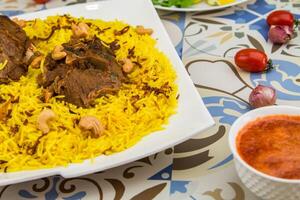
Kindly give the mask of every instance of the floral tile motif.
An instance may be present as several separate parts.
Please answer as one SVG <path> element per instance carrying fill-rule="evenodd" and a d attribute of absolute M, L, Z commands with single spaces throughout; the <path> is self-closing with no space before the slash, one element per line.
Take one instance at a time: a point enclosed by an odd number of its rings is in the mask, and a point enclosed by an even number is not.
<path fill-rule="evenodd" d="M 172 12 L 164 12 L 160 11 L 159 14 L 166 29 L 170 36 L 171 35 L 172 35 L 171 39 L 176 50 L 179 56 L 182 57 L 182 50 L 183 38 L 183 34 L 182 30 L 184 30 L 185 22 L 185 15 L 184 13 Z"/>
<path fill-rule="evenodd" d="M 57 176 L 45 178 L 39 180 L 13 185 L 0 188 L 0 199 L 37 199 L 54 200 L 59 199 L 72 200 L 85 199 L 83 200 L 96 199 L 103 200 L 110 199 L 139 199 L 143 198 L 148 199 L 165 199 L 169 197 L 171 174 L 172 176 L 172 149 L 168 149 L 162 152 L 126 165 L 106 171 L 82 177 L 67 179 Z"/>
<path fill-rule="evenodd" d="M 244 24 L 254 20 L 255 18 L 256 20 L 258 16 L 254 14 L 253 13 L 246 10 L 235 10 L 234 13 L 227 15 L 221 16 L 222 18 L 231 19 L 229 20 L 233 20 L 236 22 L 234 23 L 240 24 Z"/>
<path fill-rule="evenodd" d="M 273 86 L 278 92 L 278 104 L 299 105 L 300 93 L 300 68 L 299 64 L 300 50 L 300 37 L 295 38 L 287 45 L 273 45 L 268 41 L 267 34 L 266 15 L 277 8 L 290 10 L 300 19 L 300 5 L 299 0 L 252 0 L 248 3 L 240 5 L 224 10 L 205 13 L 180 13 L 159 11 L 160 16 L 178 53 L 182 57 L 187 70 L 209 111 L 216 121 L 216 126 L 197 136 L 170 149 L 132 163 L 102 172 L 82 177 L 67 179 L 57 176 L 4 187 L 0 187 L 0 199 L 41 199 L 52 200 L 56 199 L 77 200 L 143 199 L 200 200 L 224 200 L 231 199 L 240 200 L 257 199 L 254 195 L 244 188 L 235 172 L 231 154 L 227 142 L 228 132 L 232 123 L 241 115 L 250 110 L 247 100 L 251 89 L 260 83 Z M 266 52 L 277 66 L 275 70 L 265 74 L 249 74 L 236 69 L 233 63 L 233 57 L 236 51 L 247 47 L 256 48 Z M 94 0 L 50 0 L 48 4 L 37 5 L 31 0 L 1 0 L 0 5 L 0 13 L 11 16 L 33 11 L 80 3 L 90 2 Z"/>
<path fill-rule="evenodd" d="M 185 183 L 181 188 L 171 194 L 172 199 L 210 200 L 237 199 L 256 199 L 241 183 L 235 172 L 231 154 L 227 144 L 228 132 L 232 123 L 241 115 L 250 110 L 248 99 L 249 94 L 254 87 L 259 84 L 272 85 L 278 92 L 278 104 L 299 105 L 300 86 L 299 69 L 299 37 L 294 38 L 288 45 L 273 45 L 267 38 L 268 27 L 266 21 L 266 16 L 276 8 L 291 9 L 291 3 L 284 4 L 277 1 L 256 0 L 248 4 L 240 5 L 226 10 L 207 13 L 191 13 L 186 16 L 186 26 L 183 41 L 183 59 L 185 66 L 208 109 L 216 121 L 215 127 L 185 142 L 174 147 L 173 171 L 172 180 Z M 276 64 L 276 68 L 268 73 L 260 74 L 250 74 L 237 69 L 234 64 L 233 57 L 238 50 L 243 48 L 254 48 L 264 51 Z M 290 10 L 297 16 L 300 12 L 298 7 Z M 189 189 L 190 184 L 198 185 L 195 190 L 194 186 L 191 193 Z"/>
<path fill-rule="evenodd" d="M 262 15 L 270 12 L 276 8 L 276 6 L 272 4 L 268 4 L 266 1 L 262 0 L 261 1 L 257 1 L 254 3 L 247 6 L 248 9 L 255 12 L 260 14 Z"/>
<path fill-rule="evenodd" d="M 178 189 L 171 193 L 171 200 L 225 200 L 229 199 L 240 200 L 260 200 L 254 195 L 245 189 L 236 176 L 234 168 L 230 166 L 219 172 L 209 174 L 201 177 L 201 179 L 192 181 L 172 181 L 179 184 Z"/>

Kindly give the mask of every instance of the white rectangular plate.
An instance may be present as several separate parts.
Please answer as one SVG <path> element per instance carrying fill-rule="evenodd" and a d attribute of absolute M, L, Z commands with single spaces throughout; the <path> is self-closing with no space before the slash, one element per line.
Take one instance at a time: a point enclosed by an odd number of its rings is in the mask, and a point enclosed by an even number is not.
<path fill-rule="evenodd" d="M 169 125 L 164 130 L 153 133 L 145 137 L 133 147 L 122 152 L 107 156 L 99 156 L 92 163 L 89 159 L 80 164 L 72 164 L 67 167 L 58 167 L 50 169 L 17 172 L 13 173 L 4 173 L 0 174 L 0 186 L 10 184 L 26 181 L 53 175 L 60 175 L 67 178 L 79 176 L 88 174 L 114 167 L 145 157 L 177 144 L 214 125 L 214 121 L 208 112 L 186 71 L 171 42 L 150 0 L 111 0 L 94 3 L 83 4 L 42 11 L 18 16 L 18 18 L 29 19 L 40 18 L 44 18 L 51 15 L 55 15 L 70 14 L 77 17 L 81 17 L 108 20 L 121 20 L 133 25 L 143 25 L 154 29 L 154 33 L 153 37 L 158 39 L 158 43 L 157 47 L 165 53 L 171 61 L 177 73 L 178 77 L 177 82 L 179 86 L 179 92 L 180 94 L 178 112 L 171 117 Z"/>

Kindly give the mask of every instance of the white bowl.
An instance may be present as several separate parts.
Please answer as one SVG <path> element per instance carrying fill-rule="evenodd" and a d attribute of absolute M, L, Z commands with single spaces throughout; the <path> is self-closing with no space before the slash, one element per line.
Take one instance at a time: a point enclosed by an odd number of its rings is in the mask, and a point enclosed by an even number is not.
<path fill-rule="evenodd" d="M 235 166 L 238 174 L 244 184 L 254 193 L 259 197 L 263 199 L 272 200 L 300 200 L 300 179 L 296 180 L 284 179 L 271 176 L 263 173 L 255 169 L 246 163 L 240 156 L 237 151 L 236 144 L 236 138 L 241 128 L 251 121 L 259 117 L 270 115 L 279 114 L 296 115 L 300 115 L 300 108 L 296 107 L 288 106 L 269 106 L 253 110 L 243 115 L 235 121 L 230 130 L 229 135 L 229 145 L 233 154 L 234 158 Z"/>

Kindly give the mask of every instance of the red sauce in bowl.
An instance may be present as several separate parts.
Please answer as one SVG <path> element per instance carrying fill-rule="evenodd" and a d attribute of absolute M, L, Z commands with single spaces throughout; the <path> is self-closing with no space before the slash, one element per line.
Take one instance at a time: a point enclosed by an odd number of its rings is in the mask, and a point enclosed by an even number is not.
<path fill-rule="evenodd" d="M 300 116 L 284 115 L 273 115 L 256 119 L 255 121 L 249 123 L 239 131 L 236 141 L 238 153 L 244 161 L 257 170 L 269 175 L 276 177 L 288 179 L 300 179 Z"/>

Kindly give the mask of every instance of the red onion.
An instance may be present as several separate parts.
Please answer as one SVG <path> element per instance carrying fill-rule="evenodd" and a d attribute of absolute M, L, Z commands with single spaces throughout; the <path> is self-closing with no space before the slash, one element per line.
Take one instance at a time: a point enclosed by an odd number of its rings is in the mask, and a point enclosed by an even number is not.
<path fill-rule="evenodd" d="M 275 44 L 282 44 L 286 43 L 291 39 L 292 39 L 294 32 L 293 33 L 293 28 L 288 26 L 274 25 L 270 27 L 269 31 L 268 36 L 270 40 L 271 41 Z"/>
<path fill-rule="evenodd" d="M 265 106 L 274 105 L 276 101 L 276 92 L 274 88 L 266 86 L 260 85 L 259 85 L 255 88 L 254 88 L 249 97 L 249 101 L 250 105 L 254 108 L 264 107 Z"/>

